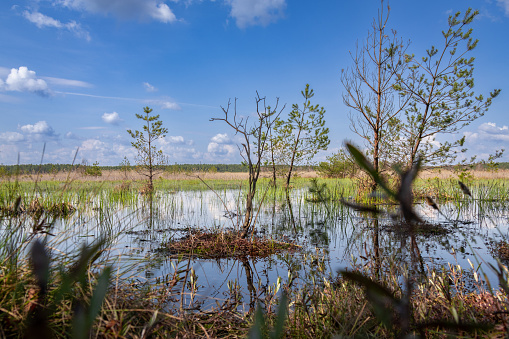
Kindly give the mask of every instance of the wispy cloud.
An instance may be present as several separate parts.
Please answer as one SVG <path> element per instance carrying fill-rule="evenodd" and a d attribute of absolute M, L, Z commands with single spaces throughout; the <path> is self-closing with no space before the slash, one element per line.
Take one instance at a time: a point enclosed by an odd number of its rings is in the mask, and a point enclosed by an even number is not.
<path fill-rule="evenodd" d="M 283 16 L 284 10 L 286 7 L 286 0 L 227 0 L 227 2 L 231 7 L 230 16 L 234 18 L 238 27 L 243 28 L 256 25 L 266 26 L 271 23 L 276 21 Z"/>
<path fill-rule="evenodd" d="M 144 86 L 147 92 L 153 92 L 157 91 L 157 87 L 156 89 L 154 86 L 147 82 L 143 82 L 143 86 Z"/>
<path fill-rule="evenodd" d="M 151 105 L 159 105 L 161 108 L 166 109 L 180 110 L 182 106 L 191 106 L 211 108 L 219 108 L 216 106 L 190 103 L 180 102 L 176 102 L 160 99 L 162 100 L 147 99 L 128 97 L 119 97 L 98 95 L 83 93 L 72 92 L 60 91 L 54 91 L 55 93 L 63 95 L 71 95 L 102 99 L 108 99 L 130 101 L 136 101 Z"/>
<path fill-rule="evenodd" d="M 40 77 L 45 80 L 49 83 L 53 85 L 61 86 L 66 87 L 74 87 L 89 88 L 93 87 L 93 85 L 89 83 L 82 81 L 69 79 L 50 77 Z"/>
<path fill-rule="evenodd" d="M 509 0 L 497 0 L 497 3 L 504 9 L 506 17 L 507 16 L 509 16 Z"/>
<path fill-rule="evenodd" d="M 92 40 L 91 39 L 89 32 L 83 29 L 80 24 L 75 21 L 70 21 L 67 23 L 63 23 L 60 21 L 36 11 L 32 11 L 24 10 L 23 15 L 26 19 L 34 24 L 39 28 L 44 28 L 48 27 L 53 28 L 66 30 L 74 34 L 78 37 L 86 39 L 88 41 Z"/>
<path fill-rule="evenodd" d="M 97 130 L 106 129 L 106 127 L 102 126 L 91 126 L 87 127 L 79 127 L 76 129 L 85 130 Z"/>

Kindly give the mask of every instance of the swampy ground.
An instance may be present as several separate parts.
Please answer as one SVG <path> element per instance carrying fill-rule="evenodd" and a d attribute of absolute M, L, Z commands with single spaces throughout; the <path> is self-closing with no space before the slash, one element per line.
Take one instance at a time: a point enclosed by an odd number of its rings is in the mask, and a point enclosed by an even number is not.
<path fill-rule="evenodd" d="M 415 209 L 423 221 L 410 226 L 398 217 L 398 206 L 382 195 L 373 196 L 363 191 L 362 179 L 317 179 L 315 173 L 301 173 L 287 190 L 280 181 L 275 188 L 269 179 L 262 179 L 255 201 L 256 210 L 255 227 L 245 240 L 238 237 L 242 221 L 246 181 L 243 174 L 217 174 L 165 175 L 157 180 L 153 194 L 144 194 L 141 178 L 114 172 L 95 178 L 71 176 L 62 173 L 41 177 L 5 177 L 0 184 L 0 337 L 92 337 L 111 338 L 176 337 L 180 338 L 251 337 L 326 338 L 335 336 L 389 338 L 411 335 L 426 337 L 491 337 L 507 335 L 509 239 L 509 178 L 503 173 L 476 173 L 464 183 L 472 194 L 466 195 L 453 175 L 441 173 L 424 174 L 414 183 Z M 375 206 L 380 213 L 350 208 L 341 201 L 353 204 Z M 212 190 L 205 186 L 195 175 L 205 180 Z"/>

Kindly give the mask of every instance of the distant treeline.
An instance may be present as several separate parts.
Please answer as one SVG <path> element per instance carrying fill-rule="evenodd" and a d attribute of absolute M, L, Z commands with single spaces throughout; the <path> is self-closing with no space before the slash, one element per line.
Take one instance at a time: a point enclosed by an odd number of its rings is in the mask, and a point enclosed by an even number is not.
<path fill-rule="evenodd" d="M 5 174 L 12 175 L 18 174 L 20 175 L 53 173 L 75 171 L 84 171 L 86 167 L 92 167 L 96 165 L 90 165 L 52 164 L 44 164 L 40 165 L 30 164 L 22 164 L 18 165 L 0 165 L 0 176 Z M 247 167 L 241 164 L 175 164 L 173 165 L 164 166 L 160 169 L 172 173 L 201 172 L 247 172 Z M 127 169 L 123 166 L 117 165 L 119 166 L 97 166 L 101 171 L 114 170 L 123 170 Z M 312 169 L 312 166 L 297 166 L 297 170 L 307 170 Z M 262 169 L 264 171 L 269 171 L 272 169 L 267 167 Z M 129 170 L 134 170 L 135 166 L 129 166 Z"/>

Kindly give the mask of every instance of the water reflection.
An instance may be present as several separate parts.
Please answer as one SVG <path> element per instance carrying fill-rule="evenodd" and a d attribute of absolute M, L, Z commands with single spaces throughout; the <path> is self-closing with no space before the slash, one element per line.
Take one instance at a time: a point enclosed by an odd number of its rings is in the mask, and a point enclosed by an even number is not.
<path fill-rule="evenodd" d="M 255 306 L 257 300 L 271 298 L 279 277 L 282 285 L 292 286 L 304 282 L 319 274 L 334 274 L 340 268 L 347 267 L 355 262 L 369 265 L 376 277 L 381 274 L 381 269 L 388 260 L 407 262 L 417 272 L 423 273 L 427 267 L 437 267 L 450 263 L 470 267 L 469 261 L 481 267 L 493 281 L 497 281 L 485 263 L 494 262 L 493 252 L 487 244 L 509 238 L 508 227 L 508 207 L 504 204 L 488 204 L 482 201 L 456 201 L 440 205 L 442 215 L 426 205 L 418 205 L 416 211 L 437 228 L 437 232 L 417 232 L 406 234 L 399 232 L 392 219 L 382 216 L 375 217 L 349 210 L 336 201 L 330 201 L 325 205 L 306 202 L 307 189 L 296 189 L 287 194 L 268 194 L 262 209 L 255 212 L 257 220 L 256 235 L 269 235 L 282 240 L 290 240 L 302 245 L 303 251 L 292 255 L 283 254 L 256 260 L 249 258 L 213 260 L 169 257 L 158 250 L 168 242 L 184 236 L 192 229 L 239 229 L 242 222 L 242 193 L 238 190 L 223 190 L 217 195 L 209 191 L 158 192 L 152 199 L 140 196 L 132 203 L 125 206 L 113 203 L 107 204 L 103 195 L 91 200 L 88 209 L 78 211 L 69 218 L 57 220 L 53 232 L 56 237 L 48 237 L 55 253 L 74 253 L 78 245 L 103 235 L 109 240 L 109 249 L 104 255 L 104 261 L 115 264 L 122 279 L 140 284 L 154 285 L 163 280 L 171 282 L 177 271 L 183 277 L 172 288 L 185 293 L 167 307 L 180 307 L 188 309 L 209 308 L 227 305 L 246 311 Z M 2 233 L 8 227 L 3 220 Z"/>

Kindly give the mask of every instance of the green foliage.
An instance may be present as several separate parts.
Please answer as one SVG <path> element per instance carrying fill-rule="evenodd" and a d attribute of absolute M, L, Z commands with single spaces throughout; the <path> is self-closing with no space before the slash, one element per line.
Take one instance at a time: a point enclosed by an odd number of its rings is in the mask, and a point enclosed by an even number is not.
<path fill-rule="evenodd" d="M 164 138 L 168 130 L 162 126 L 162 121 L 159 120 L 159 115 L 151 115 L 152 109 L 148 107 L 144 107 L 144 115 L 140 114 L 136 114 L 136 117 L 144 122 L 143 131 L 135 130 L 134 133 L 131 129 L 127 130 L 129 134 L 135 141 L 130 142 L 137 151 L 137 156 L 136 161 L 138 166 L 137 171 L 147 177 L 148 181 L 148 188 L 153 191 L 153 179 L 156 171 L 161 170 L 168 162 L 166 157 L 160 148 L 158 151 L 154 143 L 159 139 Z"/>
<path fill-rule="evenodd" d="M 461 129 L 485 114 L 495 97 L 499 94 L 500 90 L 496 89 L 487 96 L 474 94 L 474 62 L 475 58 L 468 55 L 477 47 L 478 41 L 472 38 L 472 30 L 469 26 L 480 12 L 469 8 L 461 18 L 459 12 L 449 17 L 447 30 L 443 31 L 444 44 L 440 49 L 432 45 L 420 59 L 413 55 L 405 55 L 405 61 L 408 67 L 408 72 L 398 74 L 398 81 L 394 88 L 399 91 L 401 97 L 409 100 L 409 105 L 405 112 L 401 127 L 402 135 L 400 139 L 401 156 L 405 156 L 406 163 L 410 165 L 420 156 L 423 162 L 432 164 L 449 162 L 455 159 L 458 153 L 466 150 L 463 146 L 465 141 L 464 137 L 456 141 L 437 144 L 434 139 L 439 133 L 455 134 Z"/>
<path fill-rule="evenodd" d="M 286 294 L 287 293 L 283 293 L 280 299 L 278 312 L 273 329 L 269 333 L 268 324 L 268 320 L 266 316 L 258 303 L 255 313 L 255 322 L 249 332 L 248 339 L 276 339 L 283 338 L 285 334 L 284 326 L 288 316 L 288 298 Z"/>
<path fill-rule="evenodd" d="M 282 164 L 288 166 L 288 171 L 286 175 L 288 185 L 295 165 L 309 163 L 320 150 L 326 150 L 330 142 L 328 137 L 329 129 L 325 127 L 325 118 L 324 120 L 325 109 L 317 104 L 312 106 L 310 99 L 314 96 L 314 92 L 307 83 L 304 91 L 301 91 L 304 101 L 303 105 L 293 104 L 292 109 L 286 120 L 278 119 L 275 122 L 273 139 L 271 139 L 275 164 Z"/>
<path fill-rule="evenodd" d="M 99 162 L 97 161 L 90 166 L 86 166 L 85 169 L 84 174 L 90 176 L 102 176 L 102 171 L 100 167 L 99 166 Z"/>
<path fill-rule="evenodd" d="M 67 268 L 60 267 L 60 280 L 56 289 L 50 289 L 51 275 L 51 259 L 42 241 L 36 240 L 32 247 L 31 254 L 32 272 L 35 277 L 39 290 L 38 303 L 28 316 L 25 337 L 52 338 L 53 334 L 49 324 L 49 319 L 57 313 L 57 309 L 65 302 L 70 301 L 73 307 L 72 328 L 71 332 L 73 338 L 88 338 L 94 322 L 101 310 L 102 304 L 109 286 L 111 268 L 107 267 L 98 275 L 97 282 L 93 291 L 89 290 L 91 286 L 88 280 L 89 273 L 88 269 L 91 263 L 99 257 L 105 240 L 99 240 L 95 245 L 83 247 L 76 261 Z"/>
<path fill-rule="evenodd" d="M 316 170 L 320 175 L 329 178 L 341 178 L 352 177 L 356 172 L 358 168 L 353 160 L 346 153 L 342 148 L 337 153 L 327 157 L 325 162 L 320 162 Z"/>
<path fill-rule="evenodd" d="M 308 202 L 317 203 L 324 203 L 330 200 L 330 197 L 328 191 L 327 185 L 325 182 L 321 183 L 318 183 L 318 179 L 313 177 L 310 181 L 311 184 L 309 188 L 308 187 L 308 192 L 311 193 L 312 197 L 310 198 L 306 198 L 307 203 Z"/>

